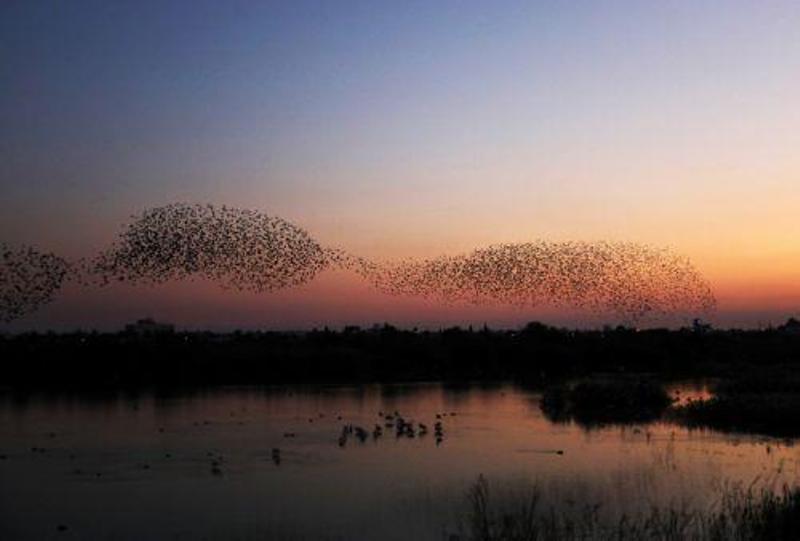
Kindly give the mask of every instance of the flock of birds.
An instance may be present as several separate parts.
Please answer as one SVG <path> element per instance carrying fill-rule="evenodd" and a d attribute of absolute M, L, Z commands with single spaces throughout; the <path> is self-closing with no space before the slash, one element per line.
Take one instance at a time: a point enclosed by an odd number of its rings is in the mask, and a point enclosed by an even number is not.
<path fill-rule="evenodd" d="M 52 254 L 39 252 L 29 247 L 15 248 L 5 244 L 0 244 L 0 322 L 8 322 L 24 316 L 36 310 L 41 306 L 51 301 L 70 271 L 70 266 L 64 259 Z"/>
<path fill-rule="evenodd" d="M 351 439 L 362 445 L 370 440 L 376 443 L 381 439 L 394 433 L 395 439 L 425 438 L 429 433 L 428 425 L 405 417 L 398 411 L 390 412 L 379 411 L 377 415 L 379 420 L 372 429 L 351 423 L 343 424 L 337 441 L 339 448 L 345 448 Z M 437 447 L 441 445 L 445 438 L 443 419 L 449 416 L 456 417 L 456 412 L 435 413 L 435 421 L 433 425 L 433 440 Z M 210 452 L 206 454 L 211 460 L 210 465 L 212 475 L 223 475 L 223 455 Z M 282 451 L 280 447 L 272 447 L 270 455 L 270 459 L 276 466 L 280 466 L 282 459 Z M 298 437 L 298 432 L 284 432 L 283 437 L 287 439 L 294 439 Z M 307 422 L 314 423 L 315 417 L 310 417 Z M 336 421 L 342 421 L 343 417 L 339 414 Z M 319 413 L 319 419 L 323 418 L 325 414 Z"/>
<path fill-rule="evenodd" d="M 394 433 L 396 439 L 405 438 L 426 437 L 429 432 L 428 425 L 420 422 L 416 423 L 412 420 L 404 418 L 397 410 L 392 413 L 377 412 L 382 422 L 376 423 L 371 431 L 361 426 L 346 423 L 342 428 L 338 441 L 339 447 L 345 447 L 352 436 L 361 443 L 365 442 L 371 437 L 373 441 L 377 441 L 386 434 Z M 437 413 L 433 427 L 434 441 L 438 447 L 444 440 L 444 429 L 441 418 L 446 417 L 449 413 Z M 455 416 L 456 412 L 452 412 L 448 415 Z"/>
<path fill-rule="evenodd" d="M 267 292 L 307 283 L 326 268 L 345 269 L 355 272 L 385 294 L 420 296 L 446 302 L 499 303 L 523 306 L 554 305 L 604 314 L 634 323 L 650 317 L 707 316 L 716 306 L 711 286 L 687 259 L 665 250 L 634 243 L 610 242 L 538 242 L 494 245 L 463 255 L 394 262 L 376 263 L 338 249 L 324 247 L 304 230 L 290 222 L 255 211 L 210 205 L 172 204 L 147 210 L 132 220 L 112 245 L 92 258 L 71 263 L 55 255 L 1 245 L 3 254 L 0 269 L 0 321 L 8 322 L 27 315 L 53 299 L 65 280 L 72 279 L 84 286 L 124 282 L 145 285 L 200 277 L 213 280 L 227 289 Z"/>
<path fill-rule="evenodd" d="M 337 446 L 342 448 L 347 447 L 349 438 L 354 438 L 358 444 L 365 444 L 371 439 L 375 444 L 384 436 L 394 431 L 396 440 L 403 440 L 416 437 L 423 438 L 428 435 L 429 431 L 427 424 L 414 422 L 410 417 L 404 417 L 399 411 L 389 412 L 378 411 L 377 418 L 380 422 L 369 432 L 363 427 L 349 423 L 343 424 Z M 30 456 L 36 457 L 59 456 L 64 457 L 72 464 L 71 475 L 81 478 L 101 480 L 127 470 L 132 466 L 129 464 L 118 470 L 102 470 L 78 467 L 85 457 L 79 456 L 78 451 L 65 446 L 64 442 L 59 441 L 60 434 L 51 431 L 44 435 L 48 442 L 52 442 L 52 446 L 30 446 Z M 218 450 L 207 450 L 199 461 L 197 455 L 181 456 L 175 455 L 171 452 L 166 452 L 160 457 L 167 462 L 180 459 L 208 463 L 208 472 L 213 477 L 224 477 L 233 464 L 229 456 Z M 433 425 L 433 440 L 438 448 L 445 439 L 443 420 L 449 416 L 456 417 L 456 412 L 435 413 L 435 421 Z M 272 462 L 276 467 L 282 465 L 283 453 L 281 447 L 272 447 L 268 457 L 262 458 Z M 158 465 L 165 463 L 160 461 L 156 463 L 146 462 L 136 462 L 134 467 L 138 470 L 149 471 L 158 470 Z M 8 454 L 0 451 L 0 462 L 15 461 L 22 453 Z M 195 427 L 207 427 L 217 424 L 207 419 L 191 423 Z M 298 432 L 284 432 L 282 438 L 298 438 Z M 317 417 L 309 417 L 307 422 L 312 423 L 325 417 L 325 413 L 319 413 Z M 69 526 L 65 524 L 57 524 L 56 529 L 60 532 L 68 531 Z M 164 427 L 157 427 L 159 436 L 168 432 Z M 232 410 L 229 415 L 232 420 L 241 416 Z M 336 415 L 336 421 L 340 422 L 344 421 L 343 415 Z M 240 418 L 235 424 L 244 425 L 245 421 Z M 138 410 L 138 405 L 133 408 Z"/>
<path fill-rule="evenodd" d="M 346 447 L 351 439 L 362 445 L 370 440 L 377 443 L 380 439 L 393 433 L 396 440 L 417 438 L 424 439 L 430 432 L 427 424 L 405 417 L 399 411 L 389 412 L 378 411 L 378 421 L 371 430 L 352 423 L 343 424 L 337 441 L 340 448 Z M 443 443 L 445 436 L 443 421 L 447 416 L 454 417 L 458 414 L 455 411 L 436 413 L 432 431 L 434 443 L 438 447 Z M 224 474 L 225 455 L 218 451 L 208 451 L 205 455 L 208 461 L 211 475 L 220 475 Z M 282 459 L 281 447 L 271 447 L 270 459 L 276 466 L 280 466 Z M 91 475 L 97 478 L 103 477 L 103 473 L 99 471 L 92 473 L 76 467 L 71 472 L 76 475 Z M 32 446 L 29 451 L 34 455 L 45 455 L 50 450 L 43 446 Z M 194 427 L 206 427 L 212 425 L 211 420 L 193 422 Z M 283 439 L 294 439 L 298 437 L 298 432 L 283 432 Z M 56 432 L 49 432 L 45 435 L 50 441 L 55 441 L 58 435 Z M 152 468 L 147 462 L 138 464 L 139 469 L 148 470 Z M 76 461 L 77 455 L 73 452 L 68 452 L 69 461 Z M 0 461 L 6 461 L 10 459 L 8 454 L 0 453 Z M 162 456 L 168 460 L 173 458 L 173 453 L 167 452 Z M 160 435 L 165 433 L 165 427 L 159 427 L 157 431 Z M 307 422 L 313 423 L 316 418 L 310 417 Z M 342 421 L 343 417 L 339 414 L 336 421 Z M 244 421 L 239 420 L 236 424 L 245 425 Z M 230 417 L 236 417 L 235 412 L 231 412 Z M 319 413 L 319 419 L 323 418 L 325 414 Z"/>
<path fill-rule="evenodd" d="M 663 249 L 658 249 L 633 243 L 591 242 L 539 242 L 493 245 L 464 255 L 439 257 L 421 261 L 407 261 L 383 267 L 376 271 L 370 266 L 365 273 L 379 289 L 393 294 L 422 296 L 446 302 L 464 301 L 478 304 L 497 303 L 522 306 L 549 305 L 580 309 L 596 313 L 617 315 L 632 323 L 650 317 L 660 317 L 681 314 L 706 316 L 714 309 L 715 299 L 710 286 L 688 260 Z"/>
<path fill-rule="evenodd" d="M 193 205 L 174 204 L 147 210 L 124 230 L 115 244 L 86 264 L 86 275 L 104 284 L 122 281 L 146 284 L 154 284 L 200 276 L 215 281 L 225 288 L 263 292 L 294 286 L 307 282 L 328 265 L 325 250 L 302 229 L 286 221 L 254 211 L 208 205 Z"/>

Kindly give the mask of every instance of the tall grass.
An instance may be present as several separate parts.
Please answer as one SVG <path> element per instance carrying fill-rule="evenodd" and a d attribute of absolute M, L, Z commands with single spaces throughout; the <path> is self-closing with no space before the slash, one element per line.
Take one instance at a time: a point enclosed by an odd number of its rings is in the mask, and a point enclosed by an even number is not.
<path fill-rule="evenodd" d="M 462 538 L 471 541 L 606 540 L 648 540 L 669 541 L 676 540 L 715 541 L 800 540 L 800 489 L 786 487 L 778 493 L 763 489 L 728 487 L 710 508 L 698 510 L 653 507 L 649 511 L 637 514 L 612 516 L 602 512 L 600 505 L 586 505 L 576 510 L 568 510 L 549 504 L 538 487 L 532 487 L 528 494 L 502 506 L 494 505 L 488 482 L 481 475 L 468 491 L 467 533 Z"/>

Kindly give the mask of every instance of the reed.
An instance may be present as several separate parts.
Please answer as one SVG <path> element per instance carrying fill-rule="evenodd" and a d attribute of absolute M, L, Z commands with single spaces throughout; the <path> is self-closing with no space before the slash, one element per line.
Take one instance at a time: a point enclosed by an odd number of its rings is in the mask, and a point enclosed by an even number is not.
<path fill-rule="evenodd" d="M 800 538 L 800 489 L 786 487 L 778 493 L 765 489 L 728 487 L 714 504 L 705 509 L 666 508 L 654 507 L 644 513 L 615 515 L 602 512 L 600 506 L 586 504 L 581 508 L 568 510 L 548 502 L 539 487 L 533 486 L 526 495 L 502 506 L 496 505 L 492 498 L 489 483 L 481 476 L 468 490 L 467 532 L 450 538 L 468 541 L 606 540 L 669 541 L 685 540 L 704 541 L 724 541 L 795 540 Z"/>

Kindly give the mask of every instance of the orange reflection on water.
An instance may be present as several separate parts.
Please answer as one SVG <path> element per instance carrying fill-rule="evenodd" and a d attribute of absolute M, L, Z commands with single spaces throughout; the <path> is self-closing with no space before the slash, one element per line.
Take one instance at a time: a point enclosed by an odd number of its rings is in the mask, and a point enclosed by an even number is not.
<path fill-rule="evenodd" d="M 38 539 L 45 524 L 68 517 L 75 529 L 93 537 L 160 538 L 175 534 L 219 535 L 246 534 L 316 536 L 332 534 L 348 539 L 397 538 L 397 532 L 423 539 L 438 539 L 439 532 L 453 526 L 468 487 L 480 474 L 489 479 L 498 494 L 514 493 L 536 484 L 549 504 L 558 507 L 571 502 L 602 503 L 604 511 L 634 513 L 654 505 L 708 506 L 728 484 L 773 488 L 798 481 L 798 454 L 791 442 L 686 429 L 666 423 L 588 428 L 551 422 L 540 412 L 539 393 L 507 385 L 450 387 L 424 384 L 384 386 L 249 388 L 187 394 L 114 396 L 103 398 L 33 398 L 23 402 L 0 401 L 0 440 L 8 459 L 0 464 L 0 499 L 5 519 L 0 531 L 15 538 Z M 414 437 L 397 436 L 384 417 L 396 412 L 417 428 Z M 339 446 L 343 425 L 363 426 L 370 435 L 363 442 L 352 436 Z M 682 396 L 704 397 L 708 390 L 701 384 L 672 388 Z M 433 426 L 441 421 L 444 439 L 437 446 Z M 426 436 L 419 433 L 418 422 L 429 426 Z M 382 425 L 382 435 L 372 436 L 375 425 Z M 30 452 L 33 447 L 48 449 L 43 453 Z"/>

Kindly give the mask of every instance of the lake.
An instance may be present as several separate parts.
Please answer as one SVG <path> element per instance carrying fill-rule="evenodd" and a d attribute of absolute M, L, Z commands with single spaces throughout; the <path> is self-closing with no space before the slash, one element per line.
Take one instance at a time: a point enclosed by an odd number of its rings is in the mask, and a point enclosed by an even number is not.
<path fill-rule="evenodd" d="M 483 474 L 500 498 L 510 498 L 536 484 L 553 506 L 599 505 L 605 510 L 635 513 L 656 504 L 696 508 L 712 505 L 725 486 L 777 488 L 798 482 L 798 453 L 789 441 L 687 429 L 666 422 L 591 428 L 548 421 L 539 408 L 540 393 L 511 385 L 447 387 L 439 384 L 233 388 L 169 394 L 152 393 L 87 396 L 0 395 L 0 539 L 334 539 L 441 540 L 458 532 L 464 515 L 466 490 Z M 702 383 L 673 385 L 669 391 L 682 399 L 708 395 Z M 415 427 L 413 436 L 396 433 L 398 415 Z M 366 429 L 363 442 L 355 431 L 342 434 L 345 424 Z M 427 434 L 420 434 L 419 422 L 427 425 Z M 440 442 L 434 427 L 441 422 Z"/>

